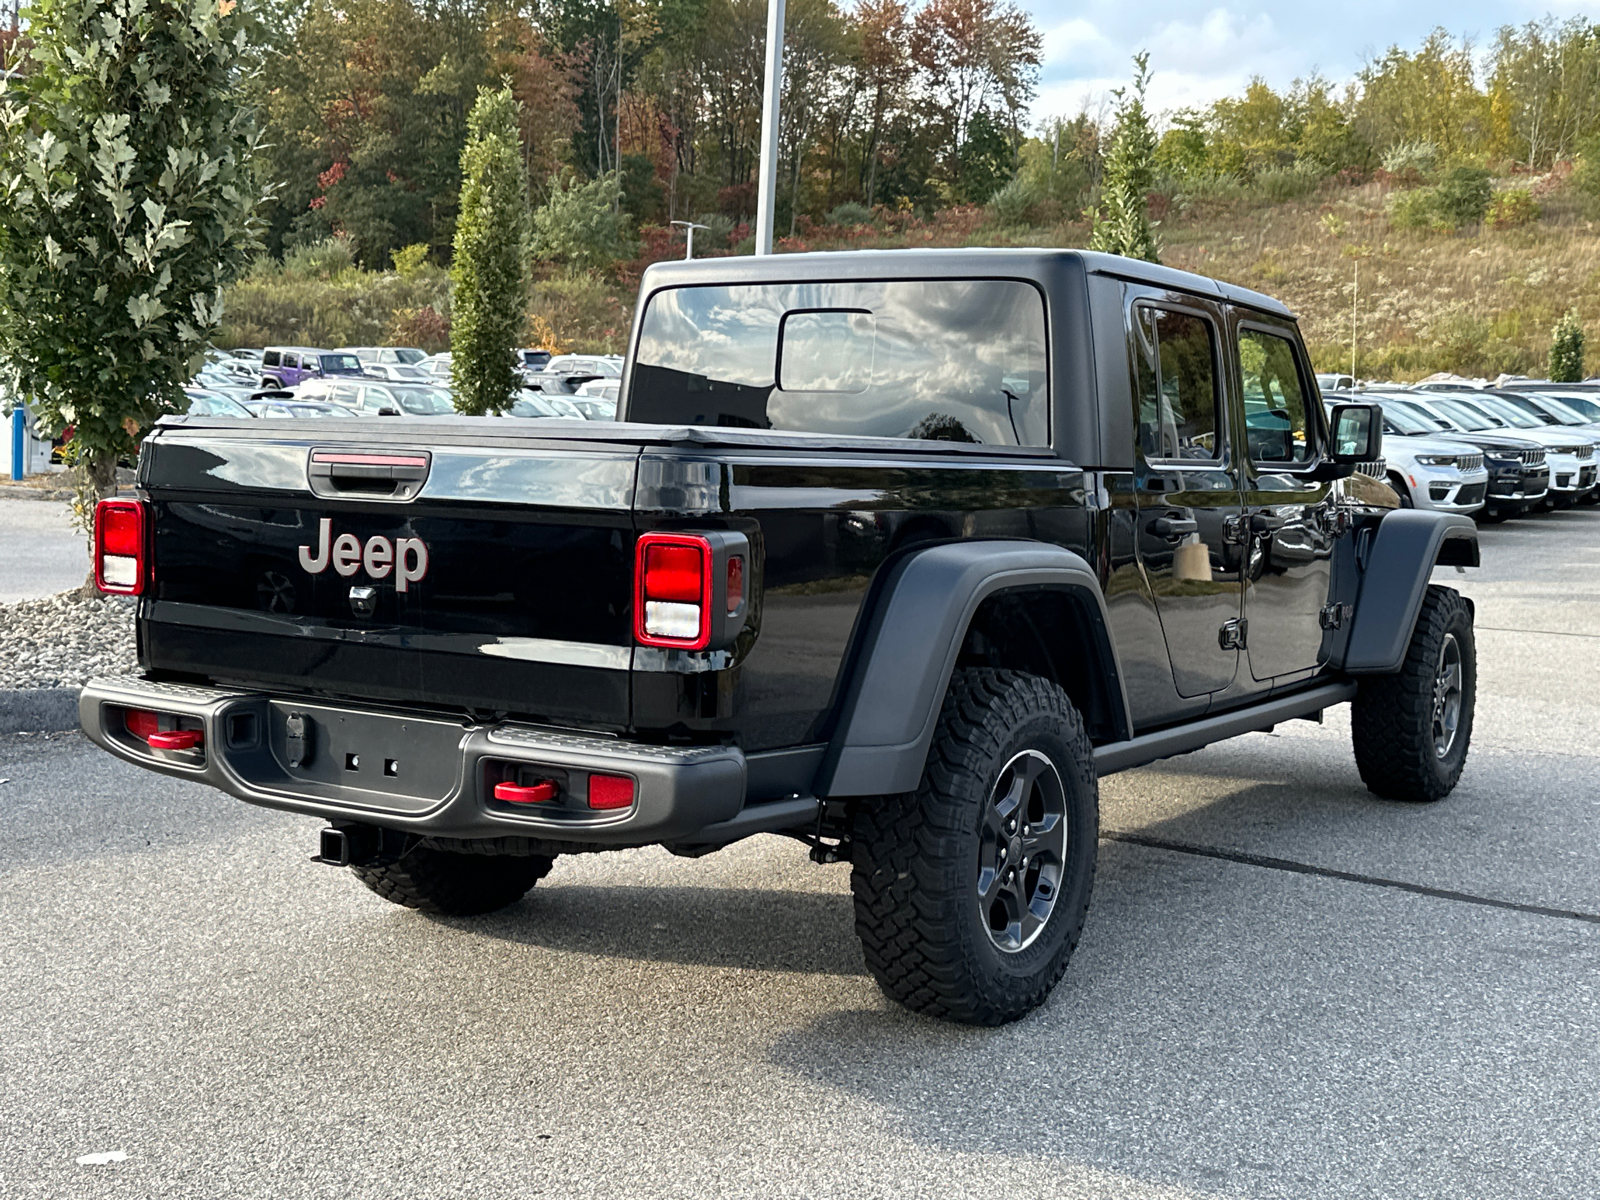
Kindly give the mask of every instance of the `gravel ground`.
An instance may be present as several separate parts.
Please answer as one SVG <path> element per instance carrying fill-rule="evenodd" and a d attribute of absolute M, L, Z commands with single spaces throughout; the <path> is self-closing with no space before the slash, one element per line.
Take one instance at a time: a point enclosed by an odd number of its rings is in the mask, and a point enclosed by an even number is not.
<path fill-rule="evenodd" d="M 93 676 L 131 672 L 136 667 L 134 624 L 135 601 L 117 597 L 81 601 L 73 591 L 49 597 L 0 605 L 0 689 L 39 688 L 79 686 Z"/>

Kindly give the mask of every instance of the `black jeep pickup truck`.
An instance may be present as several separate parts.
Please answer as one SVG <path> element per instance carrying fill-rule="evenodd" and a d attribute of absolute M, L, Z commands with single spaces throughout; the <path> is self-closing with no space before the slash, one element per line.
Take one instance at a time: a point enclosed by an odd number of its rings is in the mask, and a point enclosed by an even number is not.
<path fill-rule="evenodd" d="M 104 749 L 146 768 L 211 784 L 249 802 L 324 818 L 320 853 L 393 902 L 440 913 L 477 914 L 515 902 L 563 855 L 657 844 L 693 857 L 762 831 L 793 835 L 821 862 L 848 861 L 865 961 L 888 995 L 918 1010 L 975 1024 L 1010 1021 L 1045 1000 L 1081 934 L 1096 864 L 1098 777 L 1352 701 L 1355 758 L 1367 787 L 1390 800 L 1437 801 L 1457 783 L 1472 731 L 1475 663 L 1471 604 L 1429 580 L 1435 564 L 1478 565 L 1475 526 L 1463 517 L 1406 509 L 1352 466 L 1381 456 L 1381 413 L 1366 404 L 1323 405 L 1291 313 L 1268 297 L 1167 268 L 1071 250 L 957 250 L 733 258 L 652 266 L 641 287 L 618 424 L 483 418 L 279 424 L 204 417 L 165 419 L 143 444 L 136 499 L 107 501 L 97 515 L 97 570 L 104 589 L 138 595 L 139 676 L 93 681 L 81 694 L 81 725 Z"/>

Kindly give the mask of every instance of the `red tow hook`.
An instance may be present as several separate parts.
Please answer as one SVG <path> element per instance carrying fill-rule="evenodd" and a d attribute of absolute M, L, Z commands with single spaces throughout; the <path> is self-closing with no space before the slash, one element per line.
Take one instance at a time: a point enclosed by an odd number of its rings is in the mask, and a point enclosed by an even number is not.
<path fill-rule="evenodd" d="M 524 786 L 509 782 L 500 782 L 495 785 L 494 796 L 497 800 L 518 804 L 537 804 L 555 799 L 558 793 L 558 786 L 551 780 L 540 780 L 530 786 Z"/>
<path fill-rule="evenodd" d="M 167 751 L 192 749 L 204 743 L 204 732 L 197 730 L 177 730 L 164 732 L 151 732 L 146 739 L 151 749 Z"/>

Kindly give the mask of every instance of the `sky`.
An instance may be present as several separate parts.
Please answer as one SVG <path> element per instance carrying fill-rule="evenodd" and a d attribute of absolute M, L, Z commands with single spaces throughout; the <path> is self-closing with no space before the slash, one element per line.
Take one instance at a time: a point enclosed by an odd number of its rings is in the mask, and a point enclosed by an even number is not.
<path fill-rule="evenodd" d="M 1219 3 L 1158 0 L 1019 0 L 1043 34 L 1045 59 L 1033 112 L 1036 120 L 1071 115 L 1129 81 L 1132 54 L 1144 48 L 1151 56 L 1150 103 L 1157 113 L 1239 94 L 1256 74 L 1278 89 L 1315 71 L 1338 82 L 1350 79 L 1367 59 L 1395 44 L 1412 50 L 1437 26 L 1487 45 L 1498 28 L 1552 15 L 1600 20 L 1600 3 L 1577 0 L 1339 0 L 1332 2 L 1229 0 Z"/>

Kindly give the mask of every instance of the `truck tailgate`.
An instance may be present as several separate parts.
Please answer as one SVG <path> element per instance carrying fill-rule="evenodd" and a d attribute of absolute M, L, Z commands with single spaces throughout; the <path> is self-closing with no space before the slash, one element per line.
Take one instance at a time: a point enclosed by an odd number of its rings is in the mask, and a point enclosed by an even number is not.
<path fill-rule="evenodd" d="M 141 654 L 146 669 L 325 695 L 509 713 L 556 723 L 620 729 L 628 722 L 634 486 L 640 446 L 625 439 L 585 439 L 581 426 L 550 422 L 549 437 L 529 437 L 525 422 L 322 421 L 162 425 L 147 441 L 139 478 L 152 504 L 155 583 L 143 611 Z"/>

